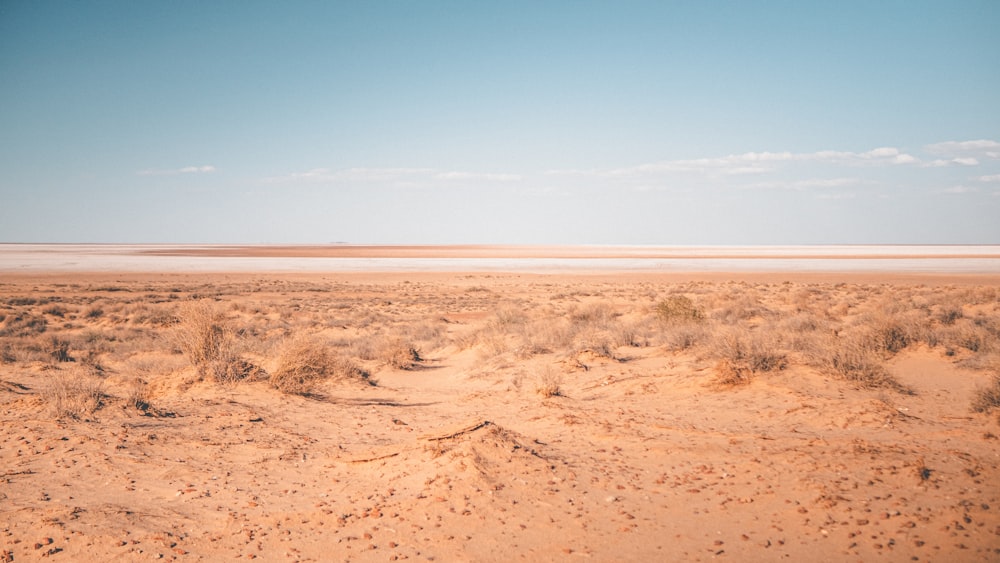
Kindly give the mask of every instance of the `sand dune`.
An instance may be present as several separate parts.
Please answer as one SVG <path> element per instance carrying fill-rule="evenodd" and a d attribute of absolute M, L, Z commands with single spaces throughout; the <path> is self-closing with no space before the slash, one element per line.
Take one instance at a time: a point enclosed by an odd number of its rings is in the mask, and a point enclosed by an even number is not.
<path fill-rule="evenodd" d="M 1000 557 L 1000 422 L 996 410 L 974 411 L 998 371 L 1000 296 L 995 279 L 951 277 L 776 275 L 543 275 L 441 272 L 420 274 L 34 274 L 0 279 L 0 522 L 0 553 L 13 562 L 49 559 L 107 561 L 244 559 L 321 561 L 698 560 L 995 560 Z M 311 380 L 297 359 L 309 349 L 326 351 L 312 358 L 326 370 Z M 300 378 L 293 394 L 275 389 L 276 374 Z M 197 361 L 189 344 L 214 339 Z"/>

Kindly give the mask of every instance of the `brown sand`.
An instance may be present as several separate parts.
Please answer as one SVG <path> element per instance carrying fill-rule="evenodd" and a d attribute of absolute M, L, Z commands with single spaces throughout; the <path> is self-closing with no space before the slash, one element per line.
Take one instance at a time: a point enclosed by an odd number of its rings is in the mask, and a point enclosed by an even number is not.
<path fill-rule="evenodd" d="M 997 277 L 802 274 L 538 275 L 426 273 L 422 274 L 98 274 L 3 276 L 0 287 L 0 554 L 11 560 L 121 561 L 241 559 L 335 561 L 435 560 L 440 561 L 862 560 L 981 561 L 1000 559 L 1000 420 L 993 414 L 970 411 L 977 389 L 989 382 L 996 355 L 948 343 L 958 328 L 986 326 L 1000 314 Z M 223 385 L 199 375 L 172 340 L 182 303 L 210 299 L 249 341 L 244 357 L 273 373 L 283 341 L 309 333 L 369 371 L 376 385 L 330 379 L 306 396 L 281 394 L 262 380 Z M 797 338 L 807 333 L 819 340 L 858 329 L 892 303 L 906 303 L 892 314 L 913 321 L 908 309 L 926 305 L 926 331 L 883 360 L 902 388 L 863 389 L 814 363 Z M 785 368 L 755 374 L 749 385 L 719 385 L 718 333 L 775 335 Z M 102 406 L 74 417 L 58 411 L 54 383 L 73 376 L 101 381 Z M 708 318 L 696 329 L 663 324 L 655 306 L 674 293 L 690 296 Z M 421 359 L 400 370 L 377 348 L 399 342 L 419 348 Z M 689 328 L 697 342 L 680 350 L 671 339 Z M 52 358 L 59 338 L 68 343 L 64 361 Z M 128 401 L 139 389 L 147 404 L 142 409 Z M 944 314 L 958 306 L 958 321 Z"/>

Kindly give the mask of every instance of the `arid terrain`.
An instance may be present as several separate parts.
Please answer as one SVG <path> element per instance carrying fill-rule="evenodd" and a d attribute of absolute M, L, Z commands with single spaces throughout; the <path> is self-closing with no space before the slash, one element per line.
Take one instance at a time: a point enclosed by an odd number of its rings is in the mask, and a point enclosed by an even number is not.
<path fill-rule="evenodd" d="M 77 273 L 2 274 L 0 285 L 0 561 L 107 561 L 260 559 L 270 561 L 653 561 L 685 560 L 896 561 L 998 561 L 1000 549 L 1000 276 L 746 274 L 283 273 L 279 274 Z"/>

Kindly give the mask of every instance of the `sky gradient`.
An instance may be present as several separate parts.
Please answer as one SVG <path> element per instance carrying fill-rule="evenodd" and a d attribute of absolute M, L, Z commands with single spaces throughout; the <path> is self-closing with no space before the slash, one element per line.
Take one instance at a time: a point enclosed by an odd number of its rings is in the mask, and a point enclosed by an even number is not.
<path fill-rule="evenodd" d="M 1000 2 L 234 2 L 32 2 L 0 1 L 0 241 L 4 242 L 546 244 L 968 244 L 1000 242 Z"/>

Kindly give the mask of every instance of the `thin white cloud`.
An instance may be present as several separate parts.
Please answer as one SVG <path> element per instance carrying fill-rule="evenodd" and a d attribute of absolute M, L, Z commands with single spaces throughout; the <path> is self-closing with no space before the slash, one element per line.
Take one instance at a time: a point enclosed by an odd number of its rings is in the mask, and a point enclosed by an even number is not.
<path fill-rule="evenodd" d="M 316 168 L 301 172 L 294 172 L 284 176 L 262 178 L 263 183 L 315 183 L 334 184 L 357 183 L 386 183 L 398 187 L 420 187 L 442 182 L 454 183 L 459 181 L 472 182 L 514 182 L 522 179 L 521 175 L 501 173 L 484 173 L 460 171 L 441 171 L 431 168 L 352 168 L 335 170 L 326 168 Z"/>
<path fill-rule="evenodd" d="M 981 182 L 1000 182 L 1000 174 L 995 174 L 993 175 L 988 175 L 980 176 L 976 179 Z"/>
<path fill-rule="evenodd" d="M 215 172 L 215 167 L 210 165 L 204 165 L 200 166 L 191 166 L 183 167 L 177 171 L 182 174 L 191 173 L 208 173 Z"/>
<path fill-rule="evenodd" d="M 961 185 L 956 185 L 943 189 L 941 192 L 945 194 L 964 194 L 978 192 L 979 190 L 978 188 Z"/>
<path fill-rule="evenodd" d="M 978 159 L 971 157 L 956 157 L 958 158 L 946 159 L 938 159 L 921 163 L 920 166 L 927 168 L 936 168 L 954 166 L 974 166 L 979 165 Z"/>
<path fill-rule="evenodd" d="M 857 194 L 848 192 L 846 193 L 821 193 L 816 195 L 816 199 L 834 200 L 838 200 L 855 199 Z"/>
<path fill-rule="evenodd" d="M 742 186 L 746 189 L 772 189 L 795 190 L 825 189 L 866 184 L 870 184 L 873 182 L 854 177 L 844 177 L 840 178 L 816 178 L 793 181 L 783 181 L 759 182 Z"/>
<path fill-rule="evenodd" d="M 452 171 L 435 174 L 434 178 L 445 180 L 472 181 L 499 182 L 512 182 L 521 180 L 522 176 L 515 174 L 489 173 L 477 173 L 467 172 Z"/>
<path fill-rule="evenodd" d="M 559 170 L 548 170 L 546 175 L 562 175 L 602 177 L 611 178 L 677 173 L 721 174 L 729 175 L 744 174 L 760 174 L 774 171 L 778 165 L 788 163 L 807 162 L 853 166 L 883 166 L 917 164 L 919 159 L 894 147 L 880 147 L 864 152 L 836 151 L 827 150 L 808 153 L 778 152 L 749 152 L 721 157 L 671 160 L 640 164 L 634 166 L 611 169 Z"/>
<path fill-rule="evenodd" d="M 984 139 L 957 142 L 959 141 L 951 141 L 932 144 L 925 146 L 924 149 L 927 153 L 943 156 L 977 155 L 994 159 L 1000 159 L 1000 142 Z"/>
<path fill-rule="evenodd" d="M 293 172 L 284 176 L 262 178 L 263 183 L 298 183 L 379 182 L 393 181 L 425 177 L 433 173 L 433 169 L 423 168 L 376 168 L 357 167 L 344 169 L 315 168 L 299 172 Z"/>
<path fill-rule="evenodd" d="M 215 167 L 211 165 L 203 165 L 199 166 L 187 166 L 176 169 L 147 169 L 138 171 L 136 175 L 145 176 L 177 175 L 184 174 L 195 174 L 212 173 L 216 171 Z"/>

